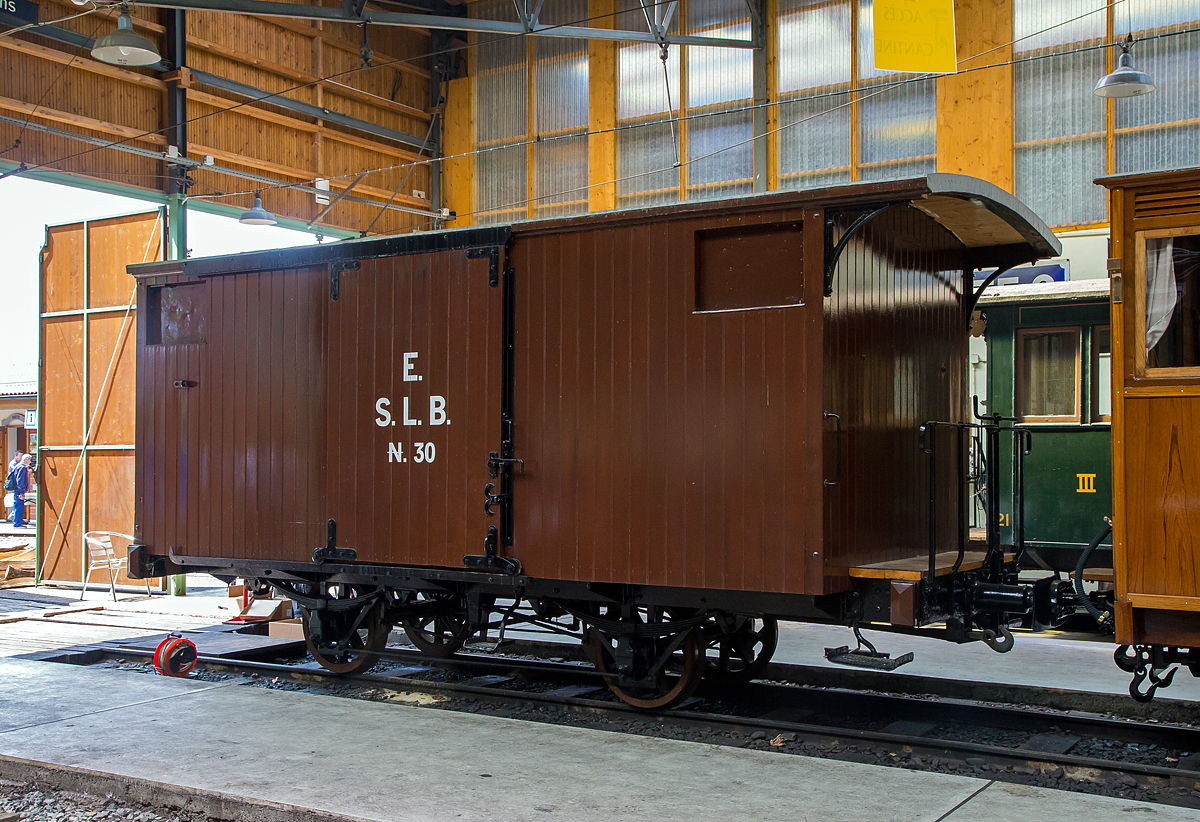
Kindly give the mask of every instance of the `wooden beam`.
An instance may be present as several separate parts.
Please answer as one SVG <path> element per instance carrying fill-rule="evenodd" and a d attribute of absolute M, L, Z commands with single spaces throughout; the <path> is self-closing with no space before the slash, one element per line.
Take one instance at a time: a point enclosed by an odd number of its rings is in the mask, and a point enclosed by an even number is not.
<path fill-rule="evenodd" d="M 1188 611 L 1195 612 L 1200 611 L 1200 597 L 1191 597 L 1130 593 L 1127 597 L 1133 608 L 1177 611 Z"/>
<path fill-rule="evenodd" d="M 471 76 L 466 77 L 450 80 L 447 86 L 443 135 L 443 154 L 454 159 L 443 161 L 443 178 L 444 182 L 443 201 L 445 206 L 460 215 L 452 224 L 456 227 L 465 227 L 474 224 L 470 215 L 474 209 L 473 185 L 474 157 L 470 156 L 474 143 L 471 97 Z"/>
<path fill-rule="evenodd" d="M 989 181 L 1011 193 L 1014 179 L 1013 122 L 1013 69 L 1011 65 L 996 65 L 991 68 L 938 78 L 936 99 L 937 167 L 938 172 L 966 173 Z M 954 6 L 960 71 L 1012 60 L 1013 48 L 1009 41 L 1013 23 L 1013 0 L 956 0 Z"/>
<path fill-rule="evenodd" d="M 269 109 L 247 104 L 229 112 L 230 116 L 242 115 L 319 135 L 324 139 L 329 139 L 402 160 L 406 162 L 412 162 L 418 160 L 418 155 L 410 150 L 379 142 L 343 132 L 332 130 L 319 122 L 315 123 Z M 200 103 L 224 109 L 236 105 L 240 102 L 188 87 L 188 98 Z"/>
<path fill-rule="evenodd" d="M 134 139 L 158 145 L 166 145 L 166 137 L 160 134 L 144 134 L 145 130 L 111 123 L 81 115 L 60 111 L 31 103 L 0 96 L 0 109 L 6 110 L 99 132 L 124 139 Z"/>
<path fill-rule="evenodd" d="M 321 36 L 325 45 L 335 47 L 355 55 L 359 54 L 360 44 L 340 37 L 325 30 L 320 30 L 305 21 L 293 20 L 283 17 L 275 17 L 255 17 L 261 21 L 310 37 Z M 418 67 L 406 62 L 400 62 L 389 66 L 393 69 L 427 79 L 431 76 L 429 71 Z M 378 55 L 380 61 L 390 61 L 394 56 Z M 407 29 L 411 31 L 429 33 L 423 29 Z"/>
<path fill-rule="evenodd" d="M 193 37 L 188 37 L 189 45 L 210 53 L 256 67 L 298 83 L 309 84 L 319 84 L 330 93 L 370 104 L 403 116 L 420 119 L 428 123 L 432 117 L 429 113 L 421 109 L 399 103 L 339 82 L 320 80 L 318 76 L 306 73 L 297 69 L 263 59 L 214 42 Z"/>
<path fill-rule="evenodd" d="M 316 124 L 254 105 L 243 105 L 233 111 L 228 112 L 229 116 L 241 115 L 281 125 L 301 131 L 316 132 L 320 130 L 320 126 Z M 223 109 L 236 105 L 245 101 L 235 101 L 209 93 L 199 91 L 193 88 L 187 88 L 187 95 L 188 100 Z"/>
<path fill-rule="evenodd" d="M 366 171 L 356 177 L 323 207 L 308 223 L 308 227 L 312 227 L 316 223 L 338 203 L 343 198 L 353 190 L 366 176 Z"/>
<path fill-rule="evenodd" d="M 297 182 L 312 181 L 316 176 L 311 171 L 191 142 L 189 146 L 189 155 L 209 155 L 222 162 L 244 167 L 259 173 L 265 172 L 281 177 L 291 178 Z M 392 196 L 392 191 L 360 184 L 356 184 L 356 189 L 360 193 L 385 201 Z M 393 201 L 418 208 L 429 208 L 429 203 L 425 200 L 401 193 L 396 195 Z M 329 180 L 331 189 L 336 190 L 350 186 L 350 180 L 344 176 Z"/>
<path fill-rule="evenodd" d="M 593 40 L 588 43 L 589 63 L 588 73 L 589 93 L 588 151 L 589 155 L 587 200 L 589 212 L 616 208 L 616 185 L 612 182 L 616 177 L 616 135 L 612 130 L 616 124 L 617 42 Z M 589 15 L 596 27 L 611 27 L 615 8 L 614 0 L 589 0 Z"/>
<path fill-rule="evenodd" d="M 160 90 L 166 90 L 166 83 L 156 78 L 90 59 L 81 59 L 77 55 L 10 37 L 0 37 L 0 48 L 36 57 L 91 73 L 105 76 L 122 81 Z"/>

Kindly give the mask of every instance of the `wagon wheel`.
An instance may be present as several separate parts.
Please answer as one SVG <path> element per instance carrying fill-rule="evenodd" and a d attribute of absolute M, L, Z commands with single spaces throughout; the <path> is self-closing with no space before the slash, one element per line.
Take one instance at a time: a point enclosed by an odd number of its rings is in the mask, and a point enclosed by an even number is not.
<path fill-rule="evenodd" d="M 767 616 L 757 617 L 740 616 L 735 619 L 733 631 L 722 631 L 711 623 L 705 633 L 705 678 L 716 687 L 726 688 L 742 685 L 762 675 L 776 650 L 778 638 L 778 623 L 775 618 Z"/>
<path fill-rule="evenodd" d="M 680 703 L 692 695 L 700 683 L 704 672 L 701 644 L 694 629 L 689 631 L 679 646 L 655 675 L 652 683 L 625 684 L 613 670 L 611 653 L 616 641 L 594 628 L 588 630 L 584 648 L 596 668 L 603 674 L 611 691 L 623 701 L 635 707 L 645 709 L 664 709 Z M 656 659 L 675 637 L 636 637 L 634 642 L 639 644 L 638 653 L 645 659 Z"/>
<path fill-rule="evenodd" d="M 385 647 L 391 628 L 382 621 L 378 602 L 373 601 L 364 608 L 353 608 L 343 611 L 328 610 L 315 613 L 320 623 L 320 644 L 311 632 L 313 612 L 305 610 L 302 614 L 302 624 L 305 643 L 310 654 L 325 669 L 338 674 L 357 674 L 370 669 L 378 661 L 379 653 Z M 350 632 L 344 648 L 338 651 L 330 647 L 347 637 Z M 344 592 L 346 596 L 358 596 L 359 592 L 351 590 Z"/>
<path fill-rule="evenodd" d="M 472 633 L 466 602 L 462 597 L 456 594 L 432 594 L 418 593 L 413 602 L 427 601 L 440 603 L 441 607 L 420 616 L 403 619 L 401 623 L 410 641 L 422 653 L 437 658 L 448 658 L 460 649 Z"/>

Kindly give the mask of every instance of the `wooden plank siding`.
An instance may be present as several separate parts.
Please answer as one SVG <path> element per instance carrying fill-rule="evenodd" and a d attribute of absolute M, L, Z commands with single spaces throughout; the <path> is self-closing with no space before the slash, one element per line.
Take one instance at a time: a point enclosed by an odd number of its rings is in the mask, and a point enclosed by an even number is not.
<path fill-rule="evenodd" d="M 287 91 L 287 97 L 422 139 L 431 123 L 427 32 L 376 26 L 370 30 L 374 69 L 362 70 L 357 26 L 191 11 L 187 12 L 188 66 L 269 92 Z M 167 147 L 167 76 L 146 68 L 128 69 L 97 62 L 87 52 L 29 31 L 0 39 L 0 113 L 72 132 L 160 152 Z M 316 178 L 350 176 L 330 181 L 334 194 L 363 170 L 406 165 L 417 156 L 413 147 L 191 82 L 185 69 L 180 78 L 189 89 L 189 118 L 203 118 L 188 123 L 189 158 L 199 160 L 211 153 L 221 165 L 291 183 L 309 183 Z M 93 147 L 75 140 L 0 122 L 0 150 L 10 148 L 2 159 L 151 191 L 166 192 L 166 167 L 159 159 Z M 420 163 L 409 176 L 407 167 L 370 175 L 355 189 L 354 196 L 377 201 L 378 206 L 343 200 L 321 218 L 321 224 L 352 231 L 366 229 L 395 190 L 397 205 L 423 209 L 430 207 L 412 191 L 430 192 L 430 166 Z M 218 198 L 221 204 L 247 208 L 260 184 L 204 169 L 193 172 L 192 196 L 245 192 L 244 196 Z M 276 215 L 309 221 L 322 209 L 313 194 L 270 188 L 263 192 L 264 205 Z M 107 10 L 56 24 L 93 39 L 115 29 L 116 12 Z M 163 49 L 168 10 L 134 8 L 134 28 Z M 389 210 L 371 229 L 376 233 L 428 227 L 426 217 Z M 73 3 L 48 0 L 41 11 L 42 19 L 63 18 L 80 11 Z M 320 76 L 340 75 L 322 82 Z"/>

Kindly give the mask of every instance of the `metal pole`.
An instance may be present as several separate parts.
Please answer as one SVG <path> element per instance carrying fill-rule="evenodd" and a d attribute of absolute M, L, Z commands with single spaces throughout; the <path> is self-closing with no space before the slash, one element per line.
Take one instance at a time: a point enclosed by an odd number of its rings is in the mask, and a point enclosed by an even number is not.
<path fill-rule="evenodd" d="M 78 493 L 81 507 L 80 556 L 80 566 L 81 578 L 85 591 L 87 580 L 87 548 L 84 536 L 88 529 L 88 459 L 90 380 L 90 316 L 88 312 L 90 305 L 90 252 L 89 221 L 85 220 L 83 224 L 83 286 L 84 304 L 83 327 L 83 357 L 82 380 L 83 389 L 82 416 L 82 427 L 83 435 L 80 452 L 81 469 L 80 473 L 81 481 L 80 488 Z"/>
<path fill-rule="evenodd" d="M 755 47 L 753 54 L 753 99 L 756 107 L 753 114 L 753 192 L 760 193 L 768 191 L 769 183 L 768 165 L 769 161 L 768 140 L 768 110 L 766 104 L 769 100 L 768 56 L 767 41 L 767 0 L 747 0 L 751 15 L 751 39 Z"/>
<path fill-rule="evenodd" d="M 187 239 L 186 196 L 188 188 L 187 168 L 177 165 L 168 165 L 168 214 L 169 240 L 164 237 L 165 255 L 168 259 L 181 260 L 187 259 Z M 175 80 L 168 82 L 168 143 L 176 146 L 181 157 L 187 158 L 187 107 L 186 88 Z M 187 33 L 186 12 L 176 9 L 165 14 L 167 59 L 172 63 L 177 72 L 186 66 Z M 171 575 L 167 581 L 170 594 L 174 596 L 186 596 L 186 575 Z"/>

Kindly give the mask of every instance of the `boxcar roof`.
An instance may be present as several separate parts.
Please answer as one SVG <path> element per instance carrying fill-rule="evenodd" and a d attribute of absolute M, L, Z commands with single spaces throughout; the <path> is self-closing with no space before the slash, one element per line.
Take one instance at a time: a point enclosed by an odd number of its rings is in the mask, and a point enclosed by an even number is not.
<path fill-rule="evenodd" d="M 1041 219 L 1019 200 L 991 183 L 962 174 L 931 174 L 923 177 L 697 201 L 646 208 L 587 213 L 573 217 L 533 220 L 506 225 L 424 232 L 378 238 L 349 240 L 320 245 L 129 266 L 130 273 L 140 278 L 166 275 L 207 276 L 249 271 L 302 267 L 351 260 L 503 245 L 514 235 L 585 230 L 589 228 L 642 224 L 694 217 L 805 208 L 823 209 L 828 213 L 861 213 L 878 206 L 908 204 L 928 214 L 957 237 L 967 248 L 985 251 L 994 248 L 1006 259 L 1029 261 L 1060 255 L 1061 244 Z"/>
<path fill-rule="evenodd" d="M 1045 301 L 1086 300 L 1107 299 L 1110 293 L 1110 281 L 1106 278 L 1043 283 L 1033 283 L 998 286 L 987 291 L 979 301 L 978 306 Z"/>

